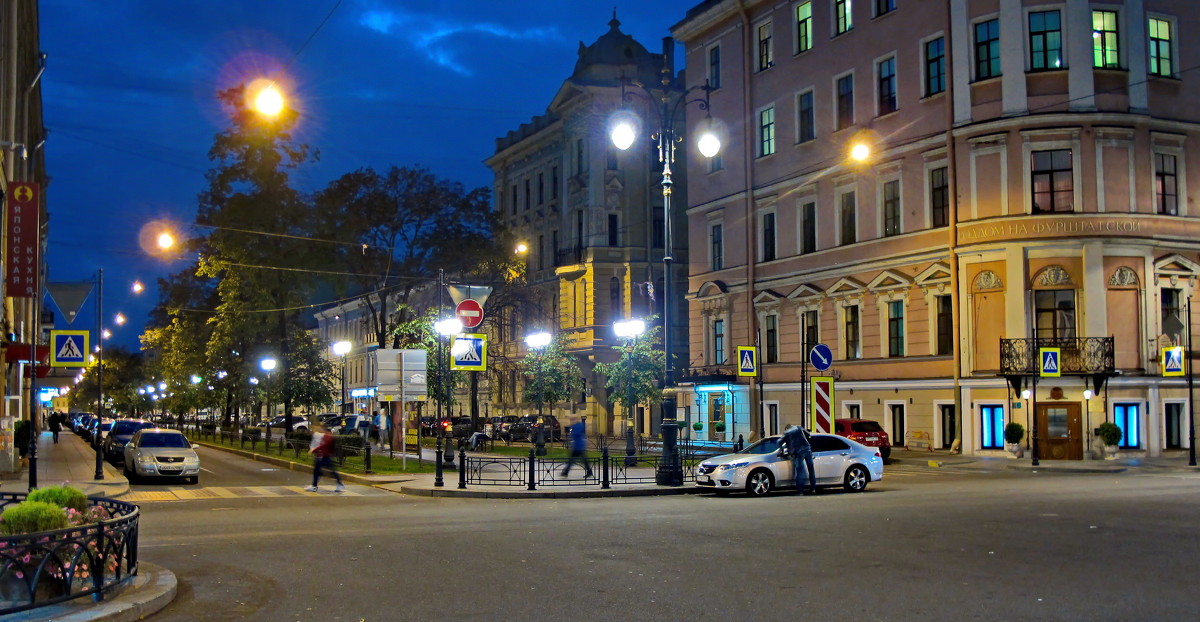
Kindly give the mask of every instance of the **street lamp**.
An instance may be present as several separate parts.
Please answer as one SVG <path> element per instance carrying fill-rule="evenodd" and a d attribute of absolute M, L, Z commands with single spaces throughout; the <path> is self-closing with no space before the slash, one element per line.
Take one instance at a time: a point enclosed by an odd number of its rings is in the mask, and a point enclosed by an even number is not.
<path fill-rule="evenodd" d="M 441 371 L 438 392 L 439 417 L 437 422 L 438 434 L 435 447 L 435 459 L 436 463 L 434 487 L 442 487 L 444 483 L 442 475 L 443 457 L 443 442 L 445 434 L 445 429 L 441 422 L 448 416 L 448 408 L 446 403 L 450 392 L 448 356 L 443 346 L 443 340 L 462 331 L 464 326 L 456 316 L 437 321 L 434 325 L 435 331 L 439 335 L 438 342 L 439 353 L 438 358 L 438 366 Z M 453 454 L 449 452 L 451 461 Z"/>
<path fill-rule="evenodd" d="M 269 420 L 273 414 L 273 406 L 270 400 L 270 388 L 271 372 L 276 368 L 277 363 L 276 359 L 268 357 L 260 360 L 260 368 L 267 373 L 267 380 L 266 391 L 268 415 L 267 419 Z M 285 430 L 285 437 L 291 430 Z"/>
<path fill-rule="evenodd" d="M 674 361 L 672 348 L 673 252 L 671 200 L 673 186 L 671 166 L 674 162 L 676 145 L 684 139 L 677 127 L 683 120 L 681 114 L 689 103 L 696 103 L 700 110 L 707 112 L 709 108 L 708 94 L 712 89 L 707 82 L 681 91 L 671 89 L 673 78 L 670 69 L 664 66 L 661 71 L 660 86 L 652 90 L 639 82 L 622 79 L 622 102 L 629 103 L 639 95 L 650 103 L 660 127 L 651 137 L 656 140 L 659 160 L 662 164 L 664 281 L 662 324 L 663 328 L 663 348 L 665 356 L 664 383 L 664 394 L 661 406 L 662 420 L 663 463 L 658 476 L 659 483 L 682 484 L 682 464 L 675 461 L 677 426 L 674 421 L 676 407 Z M 624 108 L 613 117 L 611 128 L 613 143 L 620 150 L 628 149 L 634 142 L 639 132 L 640 121 L 630 108 Z M 721 145 L 713 119 L 709 115 L 702 123 L 696 147 L 704 157 L 711 158 L 719 153 Z M 689 98 L 695 92 L 701 92 L 703 97 Z M 627 86 L 637 87 L 640 92 L 629 90 Z"/>
<path fill-rule="evenodd" d="M 336 342 L 332 345 L 332 349 L 335 355 L 340 356 L 342 360 L 341 389 L 341 405 L 339 411 L 344 415 L 346 411 L 346 386 L 347 354 L 352 348 L 352 342 L 344 340 Z"/>
<path fill-rule="evenodd" d="M 633 386 L 633 351 L 635 342 L 645 331 L 645 322 L 638 318 L 614 323 L 614 332 L 617 337 L 627 340 L 628 353 L 628 368 L 626 406 L 626 466 L 631 466 L 636 463 L 635 454 L 633 410 L 634 391 Z"/>
<path fill-rule="evenodd" d="M 544 388 L 543 381 L 543 368 L 545 348 L 551 343 L 553 337 L 547 332 L 539 332 L 526 336 L 525 341 L 527 347 L 538 353 L 537 361 L 538 365 L 537 370 L 538 392 L 537 400 L 538 408 L 538 421 L 543 423 L 543 392 Z M 538 427 L 536 437 L 537 455 L 546 455 L 543 424 Z"/>

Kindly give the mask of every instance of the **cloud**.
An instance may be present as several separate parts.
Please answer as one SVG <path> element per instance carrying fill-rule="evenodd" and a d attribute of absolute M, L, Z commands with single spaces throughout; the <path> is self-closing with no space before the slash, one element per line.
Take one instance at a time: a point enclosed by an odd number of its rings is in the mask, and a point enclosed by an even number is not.
<path fill-rule="evenodd" d="M 394 9 L 372 9 L 364 12 L 359 19 L 359 25 L 382 34 L 403 37 L 429 60 L 464 76 L 472 76 L 472 70 L 460 61 L 450 43 L 451 39 L 459 35 L 482 34 L 498 38 L 516 41 L 557 41 L 562 39 L 557 27 L 514 29 L 488 22 L 470 23 L 460 23 L 433 17 L 405 13 Z"/>

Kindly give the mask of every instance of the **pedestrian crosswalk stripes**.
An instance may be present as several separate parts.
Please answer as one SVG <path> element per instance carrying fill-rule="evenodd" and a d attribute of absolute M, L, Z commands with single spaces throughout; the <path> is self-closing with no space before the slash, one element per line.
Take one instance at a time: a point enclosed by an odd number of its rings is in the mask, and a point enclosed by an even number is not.
<path fill-rule="evenodd" d="M 322 489 L 317 492 L 306 491 L 304 486 L 255 486 L 253 487 L 223 487 L 183 488 L 168 490 L 133 490 L 121 496 L 121 500 L 137 503 L 191 500 L 245 498 L 270 498 L 312 496 L 331 496 L 335 494 L 332 487 Z M 356 497 L 369 495 L 370 488 L 351 487 L 336 495 Z"/>

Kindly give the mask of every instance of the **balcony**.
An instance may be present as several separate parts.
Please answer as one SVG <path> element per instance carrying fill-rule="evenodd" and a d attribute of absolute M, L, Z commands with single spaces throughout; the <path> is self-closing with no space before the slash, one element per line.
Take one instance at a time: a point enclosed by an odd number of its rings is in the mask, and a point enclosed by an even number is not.
<path fill-rule="evenodd" d="M 1057 348 L 1061 349 L 1060 362 L 1060 374 L 1065 375 L 1114 375 L 1114 337 L 1094 337 L 1090 338 L 1036 338 L 1000 339 L 1000 375 L 1007 376 L 1040 375 L 1040 370 L 1038 350 L 1042 348 Z"/>

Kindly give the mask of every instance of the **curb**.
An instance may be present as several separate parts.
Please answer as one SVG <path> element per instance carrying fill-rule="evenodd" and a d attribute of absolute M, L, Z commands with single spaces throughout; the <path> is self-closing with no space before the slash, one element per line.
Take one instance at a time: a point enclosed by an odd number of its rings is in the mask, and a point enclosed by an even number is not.
<path fill-rule="evenodd" d="M 131 622 L 144 619 L 155 614 L 169 605 L 177 594 L 178 582 L 173 572 L 160 566 L 142 561 L 139 565 L 139 573 L 131 582 L 108 599 L 97 603 L 86 596 L 63 603 L 6 616 L 5 621 L 16 622 L 51 620 L 55 622 Z"/>
<path fill-rule="evenodd" d="M 1033 466 L 1029 464 L 1013 464 L 1011 465 L 1006 465 L 1006 469 L 1020 471 L 1041 471 L 1061 473 L 1103 473 L 1119 473 L 1127 471 L 1128 467 L 1123 466 L 1099 467 L 1048 466 L 1044 464 L 1037 466 Z"/>
<path fill-rule="evenodd" d="M 313 469 L 312 466 L 276 457 L 210 443 L 198 440 L 192 442 L 205 447 L 222 451 L 255 461 L 286 468 L 290 470 L 311 473 Z M 339 471 L 341 478 L 346 481 L 357 484 L 372 486 L 407 481 L 411 479 L 411 475 L 402 474 L 395 476 L 367 476 Z"/>
<path fill-rule="evenodd" d="M 685 486 L 665 488 L 612 489 L 557 491 L 548 490 L 528 491 L 490 491 L 450 488 L 435 489 L 401 486 L 400 493 L 417 496 L 501 499 L 567 499 L 654 496 L 679 495 L 706 492 L 698 488 Z"/>

